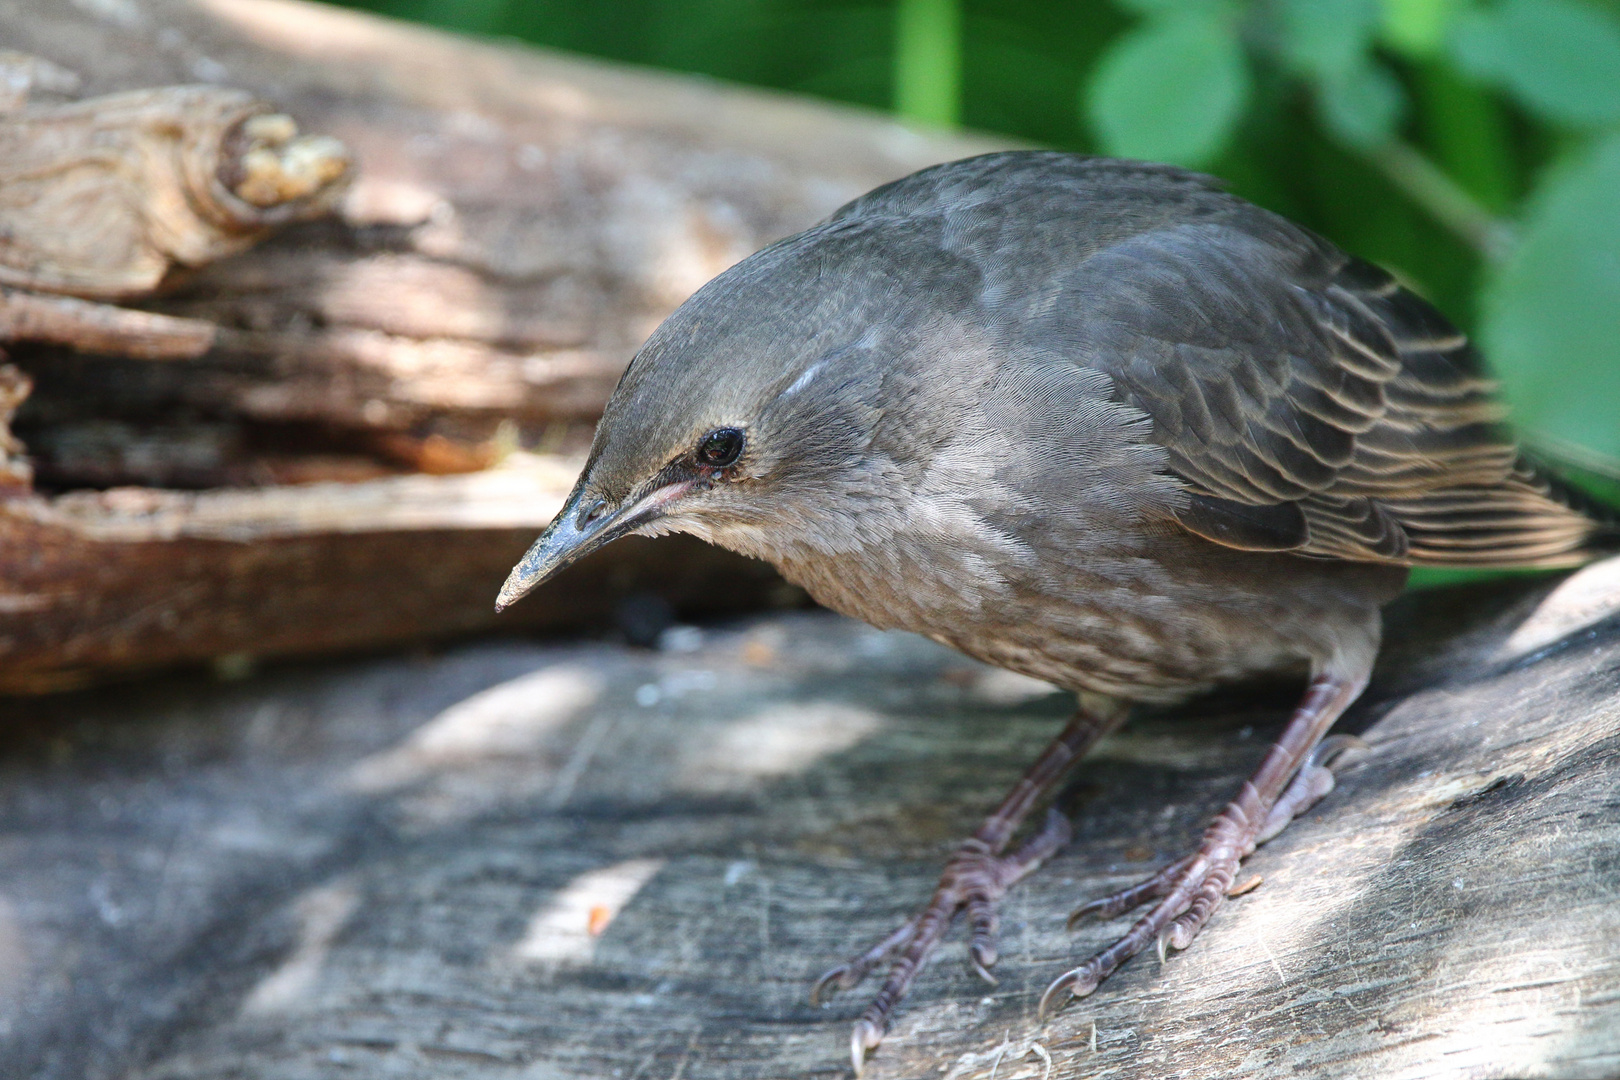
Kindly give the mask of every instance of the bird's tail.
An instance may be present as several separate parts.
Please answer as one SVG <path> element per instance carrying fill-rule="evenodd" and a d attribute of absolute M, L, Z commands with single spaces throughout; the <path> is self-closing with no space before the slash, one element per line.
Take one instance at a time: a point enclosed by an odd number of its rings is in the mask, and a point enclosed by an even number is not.
<path fill-rule="evenodd" d="M 1548 461 L 1551 455 L 1540 449 L 1521 453 L 1505 477 L 1487 484 L 1467 484 L 1426 494 L 1419 500 L 1390 503 L 1408 536 L 1410 565 L 1458 569 L 1550 569 L 1575 567 L 1620 550 L 1620 509 L 1572 482 L 1569 476 L 1593 477 L 1590 465 Z"/>
<path fill-rule="evenodd" d="M 1549 440 L 1538 440 L 1521 452 L 1518 471 L 1531 477 L 1551 501 L 1580 515 L 1592 524 L 1583 550 L 1589 559 L 1620 552 L 1620 462 L 1586 448 Z"/>

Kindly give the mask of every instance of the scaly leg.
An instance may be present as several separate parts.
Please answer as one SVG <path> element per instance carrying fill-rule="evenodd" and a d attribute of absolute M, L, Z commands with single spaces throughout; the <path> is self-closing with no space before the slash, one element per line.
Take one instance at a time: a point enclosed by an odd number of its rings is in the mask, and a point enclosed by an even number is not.
<path fill-rule="evenodd" d="M 1017 828 L 1034 806 L 1094 744 L 1122 722 L 1126 708 L 1111 701 L 1104 707 L 1079 709 L 1060 735 L 1045 749 L 997 809 L 948 860 L 930 901 L 920 912 L 861 955 L 826 972 L 813 987 L 810 1001 L 817 1004 L 833 993 L 855 987 L 878 965 L 890 961 L 889 976 L 852 1030 L 851 1051 L 855 1074 L 862 1072 L 867 1052 L 878 1047 L 887 1030 L 889 1019 L 924 962 L 960 912 L 966 910 L 971 928 L 969 960 L 976 973 L 993 983 L 989 969 L 997 962 L 997 903 L 1008 888 L 1069 841 L 1071 829 L 1065 817 L 1053 810 L 1042 830 L 1011 855 L 1002 855 Z"/>
<path fill-rule="evenodd" d="M 1094 991 L 1101 981 L 1151 942 L 1178 950 L 1186 948 L 1228 895 L 1240 863 L 1260 843 L 1273 836 L 1333 788 L 1327 761 L 1355 741 L 1339 737 L 1323 742 L 1325 732 L 1365 687 L 1367 677 L 1323 674 L 1314 678 L 1287 726 L 1238 796 L 1211 821 L 1197 850 L 1142 883 L 1081 907 L 1071 916 L 1070 925 L 1091 913 L 1112 917 L 1155 899 L 1159 902 L 1118 941 L 1051 983 L 1039 1004 L 1042 1016 L 1067 996 L 1082 997 Z"/>

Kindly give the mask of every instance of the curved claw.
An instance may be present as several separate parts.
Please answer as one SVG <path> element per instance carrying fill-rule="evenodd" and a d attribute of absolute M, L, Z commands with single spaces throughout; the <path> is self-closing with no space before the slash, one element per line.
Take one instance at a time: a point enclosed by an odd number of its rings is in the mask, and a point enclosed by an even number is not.
<path fill-rule="evenodd" d="M 1370 751 L 1371 747 L 1366 741 L 1357 736 L 1346 734 L 1333 734 L 1322 739 L 1312 751 L 1306 762 L 1306 767 L 1317 766 L 1331 769 L 1345 753 Z"/>
<path fill-rule="evenodd" d="M 999 980 L 991 973 L 990 969 L 995 963 L 997 958 L 994 951 L 985 951 L 976 945 L 969 949 L 968 959 L 970 968 L 983 980 L 991 986 L 999 985 Z"/>
<path fill-rule="evenodd" d="M 1037 1023 L 1044 1023 L 1050 1013 L 1061 1005 L 1057 998 L 1065 993 L 1072 998 L 1082 998 L 1092 993 L 1100 983 L 1100 979 L 1088 963 L 1065 973 L 1052 982 L 1042 996 L 1037 1009 Z"/>
<path fill-rule="evenodd" d="M 875 967 L 910 943 L 916 932 L 918 920 L 914 918 L 902 924 L 887 936 L 858 957 L 832 968 L 819 977 L 813 985 L 809 995 L 811 1006 L 820 1006 L 834 994 L 857 987 Z"/>
<path fill-rule="evenodd" d="M 876 1048 L 881 1044 L 884 1033 L 879 1025 L 868 1019 L 863 1018 L 854 1025 L 851 1034 L 851 1063 L 856 1080 L 863 1074 L 867 1052 Z"/>
<path fill-rule="evenodd" d="M 849 979 L 851 968 L 849 964 L 840 964 L 822 974 L 813 984 L 809 994 L 809 1002 L 812 1007 L 820 1007 L 828 1001 L 837 993 L 849 989 L 858 984 L 859 979 Z"/>
<path fill-rule="evenodd" d="M 1093 900 L 1076 908 L 1071 912 L 1066 921 L 1066 929 L 1072 933 L 1085 919 L 1094 914 L 1104 918 L 1112 916 L 1103 914 L 1107 909 L 1113 897 L 1109 896 Z"/>

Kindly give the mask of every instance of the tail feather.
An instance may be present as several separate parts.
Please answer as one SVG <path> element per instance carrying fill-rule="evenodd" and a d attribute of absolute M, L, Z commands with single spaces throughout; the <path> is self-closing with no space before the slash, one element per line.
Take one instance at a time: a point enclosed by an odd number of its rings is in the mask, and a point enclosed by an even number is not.
<path fill-rule="evenodd" d="M 1486 487 L 1462 487 L 1431 493 L 1424 500 L 1392 505 L 1409 538 L 1408 557 L 1413 565 L 1458 568 L 1555 568 L 1576 566 L 1620 550 L 1620 509 L 1601 501 L 1528 456 L 1521 456 L 1506 481 Z"/>
<path fill-rule="evenodd" d="M 1543 485 L 1550 500 L 1579 514 L 1591 522 L 1593 529 L 1589 538 L 1595 556 L 1620 551 L 1620 506 L 1605 501 L 1565 478 L 1558 466 L 1544 461 L 1541 451 L 1521 455 L 1519 469 L 1532 475 Z M 1589 467 L 1571 463 L 1564 468 L 1581 471 L 1591 471 Z M 1620 472 L 1614 479 L 1620 480 Z"/>

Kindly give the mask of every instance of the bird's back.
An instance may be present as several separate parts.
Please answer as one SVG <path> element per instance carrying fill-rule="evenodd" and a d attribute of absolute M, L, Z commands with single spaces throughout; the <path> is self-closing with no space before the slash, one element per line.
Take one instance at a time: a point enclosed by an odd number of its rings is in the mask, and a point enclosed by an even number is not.
<path fill-rule="evenodd" d="M 1185 497 L 1173 516 L 1187 530 L 1226 547 L 1357 561 L 1436 566 L 1566 566 L 1586 560 L 1615 535 L 1561 485 L 1526 462 L 1501 424 L 1502 414 L 1472 346 L 1443 316 L 1385 272 L 1340 251 L 1317 235 L 1220 190 L 1213 179 L 1168 166 L 1050 153 L 993 154 L 922 171 L 856 200 L 833 217 L 831 227 L 925 229 L 942 258 L 964 262 L 979 273 L 978 312 L 1012 347 L 1060 357 L 1110 376 L 1115 400 L 1143 412 Z"/>

